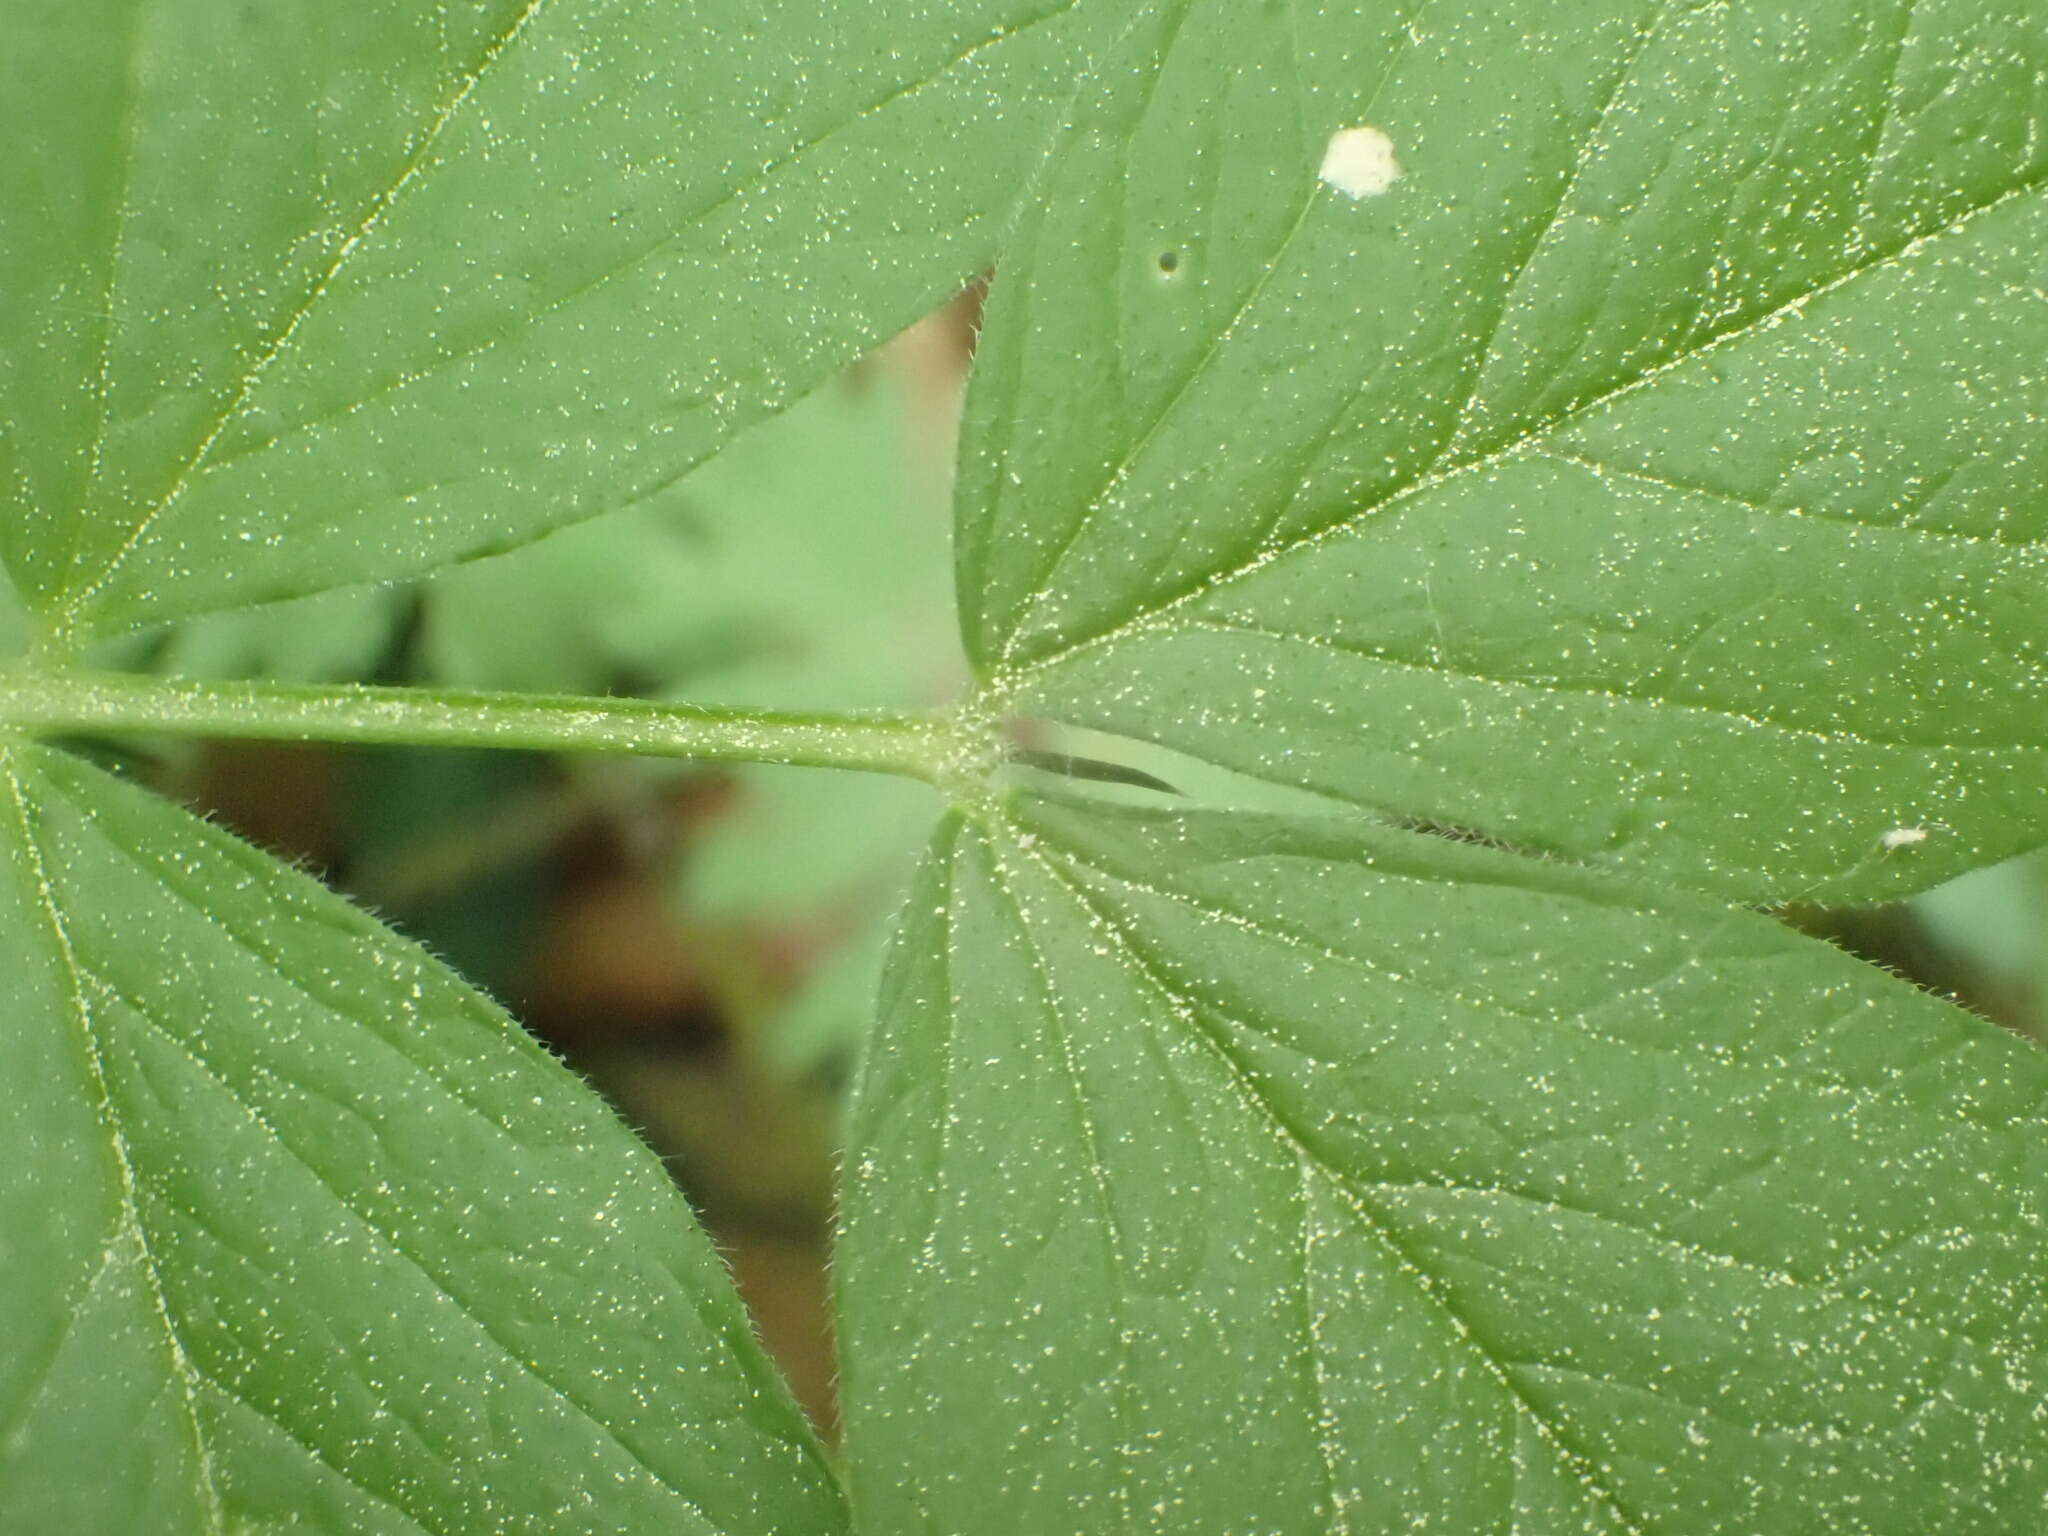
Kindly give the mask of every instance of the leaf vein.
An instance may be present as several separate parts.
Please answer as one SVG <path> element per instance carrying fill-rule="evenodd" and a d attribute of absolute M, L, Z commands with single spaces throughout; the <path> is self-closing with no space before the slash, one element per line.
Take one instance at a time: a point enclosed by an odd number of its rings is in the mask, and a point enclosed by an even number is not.
<path fill-rule="evenodd" d="M 2044 749 L 2016 743 L 1981 747 L 1951 742 L 1878 737 L 1837 728 L 1827 729 L 1793 724 L 1706 703 L 1634 694 L 1617 689 L 1582 685 L 1567 686 L 1555 681 L 1503 678 L 1424 660 L 1408 660 L 1330 638 L 1221 619 L 1181 618 L 1159 628 L 1165 633 L 1196 631 L 1241 635 L 1341 655 L 1399 671 L 1429 674 L 1472 684 L 1504 693 L 1534 693 L 1554 698 L 1584 698 L 1615 708 L 1633 707 L 1718 720 L 1747 731 L 1757 731 L 1822 745 L 1848 745 L 1917 753 L 1949 753 L 2006 759 L 2016 755 L 2031 755 Z"/>
<path fill-rule="evenodd" d="M 172 1315 L 157 1259 L 141 1216 L 137 1167 L 114 1105 L 93 1011 L 86 992 L 87 974 L 77 954 L 56 897 L 43 849 L 35 830 L 13 748 L 0 748 L 0 772 L 5 774 L 31 876 L 56 955 L 69 980 L 73 1011 L 93 1089 L 97 1114 L 108 1136 L 120 1184 L 122 1234 L 134 1242 L 151 1305 L 158 1319 L 173 1375 L 178 1382 L 193 1449 L 200 1494 L 209 1530 L 222 1534 L 227 1528 L 212 1452 L 200 1423 L 198 1393 L 201 1377 Z"/>
<path fill-rule="evenodd" d="M 1644 470 L 1623 467 L 1555 446 L 1530 451 L 1526 457 L 1577 466 L 1599 477 L 1612 477 L 1649 488 L 1726 504 L 1764 516 L 1843 526 L 1878 535 L 1928 541 L 1936 547 L 1992 548 L 2028 556 L 2048 552 L 2048 540 L 2010 539 L 1995 535 L 1980 535 L 1910 523 L 1885 523 L 1845 515 L 1826 506 L 1794 507 L 1752 500 L 1731 492 L 1685 482 Z M 1943 479 L 1952 477 L 1954 469 L 1943 471 Z"/>
<path fill-rule="evenodd" d="M 378 401 L 483 356 L 533 330 L 545 320 L 635 272 L 674 246 L 684 233 L 736 205 L 810 153 L 855 124 L 934 85 L 986 50 L 1042 25 L 1061 19 L 1082 0 L 1064 0 L 1054 9 L 985 38 L 928 75 L 855 109 L 850 115 L 795 146 L 735 184 L 716 193 L 700 207 L 681 214 L 662 236 L 615 265 L 548 301 L 523 310 L 507 328 L 478 343 L 439 355 L 424 367 L 407 372 L 337 408 L 309 417 L 233 453 L 192 467 L 211 474 L 348 418 Z M 714 404 L 716 390 L 693 397 L 688 406 L 701 410 Z M 685 471 L 673 469 L 662 477 L 670 483 Z"/>
<path fill-rule="evenodd" d="M 716 1529 L 695 1501 L 656 1467 L 609 1422 L 538 1365 L 500 1338 L 486 1317 L 469 1303 L 432 1264 L 411 1250 L 397 1235 L 351 1202 L 298 1148 L 278 1132 L 267 1116 L 236 1089 L 186 1038 L 168 1026 L 155 1008 L 88 971 L 94 983 L 121 1002 L 212 1083 L 284 1157 L 304 1171 L 369 1236 L 381 1251 L 397 1258 L 462 1315 L 518 1375 L 528 1377 L 584 1419 L 660 1487 L 677 1499 L 684 1513 L 694 1518 L 707 1533 Z M 239 1402 L 244 1400 L 224 1384 L 204 1377 Z"/>
<path fill-rule="evenodd" d="M 139 86 L 136 75 L 144 6 L 131 8 L 126 65 L 122 71 L 123 93 L 116 109 L 117 132 L 123 141 L 120 179 L 115 199 L 114 231 L 102 301 L 96 314 L 101 326 L 100 346 L 93 391 L 97 418 L 83 482 L 85 498 L 89 499 L 97 482 L 110 429 L 113 348 L 117 331 L 116 310 L 127 249 L 127 229 L 132 217 L 133 178 L 140 131 Z M 74 567 L 80 553 L 75 533 L 67 567 Z"/>
<path fill-rule="evenodd" d="M 1041 1013 L 1052 1033 L 1073 1100 L 1076 1119 L 1082 1135 L 1084 1157 L 1119 1284 L 1113 1294 L 1115 1315 L 1111 1320 L 1117 1343 L 1116 1415 L 1121 1429 L 1120 1442 L 1128 1454 L 1141 1443 L 1131 1413 L 1132 1370 L 1130 1332 L 1125 1320 L 1123 1302 L 1132 1269 L 1087 1094 L 1047 960 L 1022 903 L 1010 881 L 1008 869 L 992 838 L 981 840 L 990 857 L 991 883 L 1009 905 L 1019 934 L 1024 938 L 1041 995 Z M 1130 1481 L 1118 1477 L 1114 1491 L 1127 1528 L 1131 1523 Z"/>
<path fill-rule="evenodd" d="M 1944 223 L 1898 242 L 1761 314 L 1743 320 L 1527 428 L 1502 445 L 1470 457 L 1441 462 L 1415 478 L 1338 517 L 1264 548 L 1245 560 L 1205 574 L 1181 590 L 1161 598 L 1141 600 L 1138 607 L 1094 630 L 1064 640 L 1029 660 L 1007 661 L 991 683 L 997 694 L 1011 692 L 1022 680 L 1145 629 L 1158 627 L 1167 616 L 1284 559 L 1312 550 L 1396 506 L 1535 450 L 1545 438 L 1659 381 L 1669 372 L 1798 319 L 1808 305 L 1895 266 L 2048 185 L 2048 173 L 2015 184 L 1954 214 Z"/>
<path fill-rule="evenodd" d="M 1665 0 L 1649 23 L 1639 28 L 1635 44 L 1616 71 L 1613 84 L 1583 138 L 1547 220 L 1526 247 L 1503 288 L 1502 300 L 1484 342 L 1477 348 L 1469 387 L 1457 418 L 1443 440 L 1446 450 L 1461 439 L 1476 412 L 1482 407 L 1481 388 L 1507 326 L 1517 310 L 1517 295 L 1533 266 L 1564 221 L 1586 171 L 1601 147 L 1603 134 L 1633 80 L 1634 72 L 1665 22 L 1673 13 L 1672 0 Z"/>
<path fill-rule="evenodd" d="M 1306 1154 L 1297 1149 L 1296 1159 L 1301 1207 L 1300 1239 L 1296 1256 L 1301 1277 L 1299 1310 L 1306 1357 L 1308 1390 L 1313 1404 L 1321 1476 L 1333 1521 L 1328 1536 L 1350 1536 L 1352 1526 L 1346 1509 L 1350 1499 L 1339 1484 L 1341 1422 L 1332 1405 L 1320 1338 L 1314 1270 L 1315 1229 L 1312 1182 L 1318 1175 L 1325 1177 Z"/>
<path fill-rule="evenodd" d="M 0 1419 L 0 1447 L 6 1447 L 30 1418 L 62 1357 L 65 1344 L 121 1255 L 123 1228 L 117 1225 L 104 1247 L 98 1264 L 61 1304 L 64 1316 L 51 1338 L 48 1349 L 24 1377 L 16 1407 Z"/>
<path fill-rule="evenodd" d="M 1332 1165 L 1257 1086 L 1230 1046 L 1201 1021 L 1202 1014 L 1152 967 L 1123 924 L 1099 908 L 1084 890 L 1030 845 L 1019 843 L 1013 827 L 1011 840 L 1068 892 L 1082 913 L 1109 934 L 1132 973 L 1158 995 L 1172 1015 L 1191 1027 L 1187 1034 L 1218 1062 L 1243 1107 L 1281 1143 L 1321 1171 L 1341 1200 L 1360 1218 L 1361 1229 L 1379 1242 L 1419 1295 L 1447 1321 L 1479 1365 L 1513 1401 L 1582 1485 L 1606 1503 L 1634 1536 L 1648 1536 L 1647 1527 L 1631 1515 L 1596 1462 L 1568 1445 L 1563 1426 L 1554 1424 L 1510 1377 L 1502 1360 L 1444 1292 L 1428 1283 L 1427 1272 L 1343 1172 Z"/>
<path fill-rule="evenodd" d="M 1361 975 L 1374 985 L 1411 990 L 1436 1001 L 1473 1009 L 1534 1029 L 1580 1041 L 1591 1041 L 1636 1055 L 1657 1056 L 1693 1069 L 1709 1065 L 1751 1067 L 1755 1064 L 1707 1049 L 1689 1052 L 1614 1035 L 1589 1026 L 1584 1015 L 1570 1019 L 1526 1012 L 1495 999 L 1484 999 L 1446 991 L 1406 976 L 1395 977 L 1360 957 L 1344 953 L 1292 931 L 1205 903 L 1185 891 L 1151 884 L 1069 852 L 1068 861 L 1129 890 L 1180 906 L 1207 920 L 1234 926 L 1261 939 L 1311 955 Z M 1839 1074 L 1815 1070 L 1811 1065 L 1784 1058 L 1766 1064 L 1773 1074 L 1822 1091 L 1842 1095 L 1877 1113 L 1895 1110 L 1879 1092 Z M 2039 1121 L 1977 1120 L 1958 1107 L 1938 1112 L 1957 1125 L 1981 1133 L 2012 1136 L 2026 1144 L 2039 1145 L 2048 1137 L 2048 1126 Z M 1646 996 L 1665 984 L 1688 962 L 1682 960 L 1662 977 L 1629 996 Z"/>
<path fill-rule="evenodd" d="M 520 38 L 548 0 L 529 0 L 509 26 L 487 46 L 478 62 L 433 116 L 394 181 L 370 199 L 362 219 L 335 251 L 306 294 L 267 344 L 260 347 L 231 390 L 228 400 L 176 474 L 168 490 L 144 512 L 97 574 L 69 596 L 55 624 L 61 643 L 72 644 L 85 608 L 104 590 L 157 523 L 183 495 L 209 451 L 249 399 L 254 388 L 278 358 L 290 348 L 302 323 L 320 302 L 344 266 L 428 165 L 432 150 L 489 70 Z"/>

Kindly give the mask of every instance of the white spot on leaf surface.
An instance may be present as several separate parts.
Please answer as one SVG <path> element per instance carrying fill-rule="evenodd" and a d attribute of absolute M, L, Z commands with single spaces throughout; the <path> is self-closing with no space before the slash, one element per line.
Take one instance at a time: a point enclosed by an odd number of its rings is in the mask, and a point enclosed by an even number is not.
<path fill-rule="evenodd" d="M 1330 139 L 1318 173 L 1321 180 L 1353 199 L 1377 196 L 1386 192 L 1403 175 L 1392 142 L 1386 133 L 1375 127 L 1364 125 L 1338 130 Z"/>

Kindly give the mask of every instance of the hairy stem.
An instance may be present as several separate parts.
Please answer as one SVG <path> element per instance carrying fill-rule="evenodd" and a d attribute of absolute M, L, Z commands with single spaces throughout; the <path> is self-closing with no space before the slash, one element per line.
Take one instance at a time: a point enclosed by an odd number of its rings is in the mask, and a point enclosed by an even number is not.
<path fill-rule="evenodd" d="M 834 767 L 948 782 L 962 771 L 963 746 L 949 720 L 925 715 L 799 715 L 620 699 L 340 685 L 310 686 L 254 682 L 206 682 L 84 671 L 0 668 L 0 728 L 43 734 L 116 731 L 228 738 L 477 747 L 614 753 Z"/>

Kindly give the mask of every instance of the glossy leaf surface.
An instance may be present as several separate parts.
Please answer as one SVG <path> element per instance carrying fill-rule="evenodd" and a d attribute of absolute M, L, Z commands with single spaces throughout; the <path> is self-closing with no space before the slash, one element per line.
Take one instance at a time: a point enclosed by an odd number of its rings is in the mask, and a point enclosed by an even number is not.
<path fill-rule="evenodd" d="M 0 1190 L 0 1528 L 11 1532 L 422 1531 L 810 1532 L 840 1528 L 838 1496 L 818 1450 L 757 1346 L 720 1264 L 660 1165 L 593 1095 L 493 1007 L 422 953 L 298 873 L 179 811 L 51 750 L 0 745 L 0 1145 L 10 1175 Z"/>
<path fill-rule="evenodd" d="M 1011 1531 L 1999 1532 L 2023 1528 L 2048 1494 L 2037 1407 L 2048 1378 L 2047 1060 L 2008 1035 L 1764 918 L 1423 834 L 1238 813 L 1121 810 L 1020 798 L 945 823 L 912 901 L 857 1112 L 840 1280 L 851 1491 L 861 1529 L 969 1531 L 993 1508 Z"/>
<path fill-rule="evenodd" d="M 0 209 L 0 550 L 24 595 L 60 630 L 96 630 L 399 575 L 516 543 L 664 487 L 743 425 L 796 399 L 865 345 L 909 322 L 988 261 L 999 220 L 1069 85 L 1080 41 L 1119 18 L 1076 0 L 842 7 L 635 0 L 375 0 L 361 4 L 33 0 L 0 16 Z"/>
<path fill-rule="evenodd" d="M 1007 708 L 1161 742 L 1248 772 L 1535 848 L 1749 898 L 1916 887 L 2038 841 L 2048 798 L 2048 306 L 2048 12 L 2022 0 L 1835 0 L 1823 5 L 1714 7 L 1649 1 L 1301 8 L 1194 0 L 1157 7 L 1081 109 L 998 276 L 963 454 L 960 561 L 970 652 Z M 1356 199 L 1318 176 L 1335 133 L 1370 129 L 1399 178 Z M 1885 855 L 1886 831 L 1927 829 L 1910 858 Z"/>

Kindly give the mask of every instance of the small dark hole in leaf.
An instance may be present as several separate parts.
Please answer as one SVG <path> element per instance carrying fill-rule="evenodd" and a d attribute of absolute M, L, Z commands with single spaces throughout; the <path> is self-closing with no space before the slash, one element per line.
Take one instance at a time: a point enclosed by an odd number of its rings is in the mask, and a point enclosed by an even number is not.
<path fill-rule="evenodd" d="M 1176 272 L 1180 265 L 1180 256 L 1177 251 L 1169 250 L 1161 253 L 1157 259 L 1158 270 L 1163 274 L 1170 275 Z"/>

